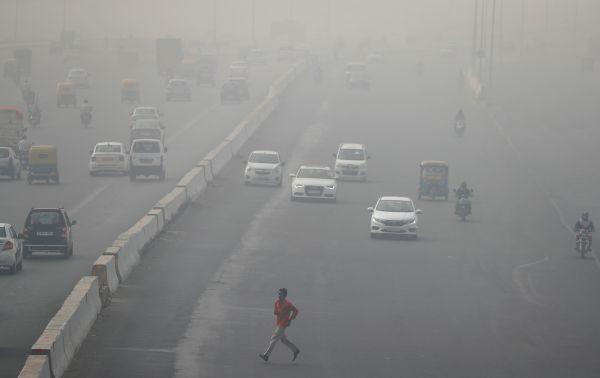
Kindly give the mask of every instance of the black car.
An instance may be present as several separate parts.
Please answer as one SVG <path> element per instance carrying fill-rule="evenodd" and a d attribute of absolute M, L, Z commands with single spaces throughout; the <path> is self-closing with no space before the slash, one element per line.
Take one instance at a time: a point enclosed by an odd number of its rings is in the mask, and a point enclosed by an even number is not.
<path fill-rule="evenodd" d="M 61 208 L 32 208 L 27 216 L 23 232 L 20 236 L 23 240 L 23 254 L 25 258 L 31 257 L 34 252 L 55 252 L 62 253 L 65 259 L 73 255 L 73 249 L 72 226 L 76 224 L 76 221 L 71 221 L 65 209 Z"/>
<path fill-rule="evenodd" d="M 242 78 L 238 79 L 230 79 L 225 82 L 222 87 L 221 92 L 221 103 L 232 102 L 236 102 L 240 103 L 245 100 L 249 100 L 250 98 L 247 81 Z"/>

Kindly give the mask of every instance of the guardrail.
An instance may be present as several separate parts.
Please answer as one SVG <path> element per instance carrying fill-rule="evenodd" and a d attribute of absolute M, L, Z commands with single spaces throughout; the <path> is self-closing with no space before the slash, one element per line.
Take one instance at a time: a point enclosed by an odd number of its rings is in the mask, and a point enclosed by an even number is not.
<path fill-rule="evenodd" d="M 58 312 L 50 321 L 40 337 L 33 346 L 19 377 L 59 377 L 64 373 L 79 347 L 83 342 L 101 309 L 109 304 L 111 295 L 117 291 L 120 284 L 124 282 L 142 257 L 144 249 L 163 231 L 167 224 L 174 220 L 189 203 L 196 200 L 233 157 L 237 154 L 244 144 L 272 113 L 278 105 L 280 97 L 294 80 L 304 71 L 306 64 L 302 62 L 296 64 L 275 81 L 264 100 L 240 122 L 238 126 L 216 147 L 212 150 L 181 178 L 173 190 L 160 199 L 143 217 L 114 241 L 93 264 L 90 276 L 83 277 L 67 298 Z"/>

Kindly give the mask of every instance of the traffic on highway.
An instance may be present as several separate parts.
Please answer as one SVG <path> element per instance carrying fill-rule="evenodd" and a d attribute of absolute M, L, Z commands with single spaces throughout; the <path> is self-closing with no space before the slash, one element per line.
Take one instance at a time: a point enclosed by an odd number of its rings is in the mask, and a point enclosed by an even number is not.
<path fill-rule="evenodd" d="M 91 0 L 75 5 L 58 0 L 36 5 L 50 16 L 45 24 L 34 21 L 31 4 L 0 5 L 0 10 L 19 16 L 0 32 L 0 263 L 0 376 L 39 377 L 587 377 L 598 377 L 600 258 L 592 238 L 599 215 L 596 175 L 600 87 L 600 32 L 595 1 L 540 0 L 538 5 L 512 0 L 321 2 L 227 0 L 215 3 L 152 0 L 144 7 L 108 0 L 113 11 L 101 10 Z M 143 24 L 129 24 L 134 8 Z"/>

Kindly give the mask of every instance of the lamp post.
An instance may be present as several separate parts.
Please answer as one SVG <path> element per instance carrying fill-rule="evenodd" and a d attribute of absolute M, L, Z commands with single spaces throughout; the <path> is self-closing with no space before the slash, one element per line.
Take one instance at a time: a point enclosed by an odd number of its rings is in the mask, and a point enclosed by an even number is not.
<path fill-rule="evenodd" d="M 63 0 L 63 6 L 62 23 L 62 32 L 65 32 L 66 28 L 66 20 L 67 4 L 67 0 Z"/>
<path fill-rule="evenodd" d="M 19 17 L 19 7 L 18 0 L 15 0 L 15 16 L 14 33 L 13 38 L 16 42 L 17 38 L 18 31 Z"/>
<path fill-rule="evenodd" d="M 256 27 L 256 0 L 252 0 L 252 42 L 253 46 L 256 46 L 255 25 Z"/>
<path fill-rule="evenodd" d="M 472 44 L 471 69 L 474 69 L 476 60 L 477 52 L 477 36 L 478 14 L 478 0 L 474 0 L 474 10 L 473 23 Z"/>
<path fill-rule="evenodd" d="M 492 0 L 491 20 L 490 43 L 489 65 L 488 80 L 488 88 L 487 95 L 491 97 L 492 87 L 493 72 L 494 56 L 495 34 L 496 0 Z"/>

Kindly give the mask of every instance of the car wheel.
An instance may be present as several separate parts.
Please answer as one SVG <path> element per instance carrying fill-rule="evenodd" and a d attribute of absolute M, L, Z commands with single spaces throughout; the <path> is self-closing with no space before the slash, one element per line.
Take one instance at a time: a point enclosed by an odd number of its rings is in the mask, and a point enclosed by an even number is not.
<path fill-rule="evenodd" d="M 17 179 L 20 180 L 22 175 L 22 168 L 20 167 L 17 174 Z"/>
<path fill-rule="evenodd" d="M 23 257 L 24 259 L 28 259 L 32 257 L 32 253 L 30 249 L 25 247 L 23 249 Z"/>
<path fill-rule="evenodd" d="M 15 260 L 12 266 L 9 267 L 9 273 L 11 274 L 15 274 L 17 271 L 17 264 L 16 260 Z"/>
<path fill-rule="evenodd" d="M 166 176 L 166 170 L 161 170 L 161 172 L 159 174 L 159 179 L 160 181 L 164 181 Z"/>
<path fill-rule="evenodd" d="M 71 256 L 70 251 L 68 247 L 63 250 L 63 259 L 67 259 Z"/>
<path fill-rule="evenodd" d="M 22 257 L 20 261 L 17 265 L 17 269 L 18 271 L 22 271 L 23 269 L 23 262 Z"/>
<path fill-rule="evenodd" d="M 16 174 L 14 165 L 12 161 L 11 162 L 10 160 L 8 169 L 9 173 L 9 177 L 13 180 L 16 178 Z"/>

